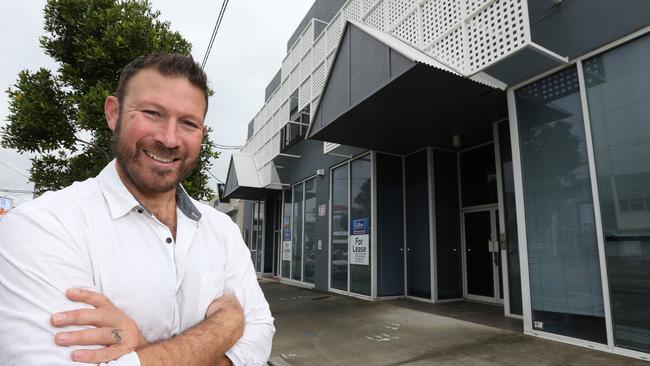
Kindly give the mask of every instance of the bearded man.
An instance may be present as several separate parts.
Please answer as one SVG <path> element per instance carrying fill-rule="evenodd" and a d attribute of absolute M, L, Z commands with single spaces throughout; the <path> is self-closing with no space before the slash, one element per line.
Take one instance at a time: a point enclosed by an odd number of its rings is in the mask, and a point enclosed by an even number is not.
<path fill-rule="evenodd" d="M 206 129 L 204 119 L 209 105 L 206 73 L 188 56 L 158 53 L 137 58 L 122 70 L 116 95 L 106 97 L 104 109 L 109 128 L 114 132 L 115 159 L 96 177 L 44 195 L 13 210 L 0 224 L 0 351 L 0 365 L 67 365 L 79 362 L 118 365 L 264 365 L 270 354 L 274 326 L 269 307 L 258 284 L 248 251 L 235 224 L 225 215 L 189 197 L 180 183 L 196 165 Z"/>

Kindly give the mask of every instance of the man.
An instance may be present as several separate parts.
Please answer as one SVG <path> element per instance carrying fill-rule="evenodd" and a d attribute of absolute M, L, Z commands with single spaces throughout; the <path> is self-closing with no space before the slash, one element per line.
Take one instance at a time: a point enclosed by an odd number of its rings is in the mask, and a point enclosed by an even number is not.
<path fill-rule="evenodd" d="M 265 364 L 269 356 L 274 328 L 268 305 L 258 284 L 248 251 L 235 224 L 226 216 L 190 198 L 180 184 L 197 163 L 205 131 L 204 118 L 207 111 L 208 91 L 205 73 L 191 58 L 172 54 L 155 54 L 137 58 L 122 70 L 116 96 L 106 98 L 104 109 L 108 125 L 113 132 L 116 158 L 96 177 L 44 195 L 13 210 L 0 224 L 0 365 L 67 365 L 75 362 L 96 363 L 107 362 L 112 365 L 248 365 Z"/>

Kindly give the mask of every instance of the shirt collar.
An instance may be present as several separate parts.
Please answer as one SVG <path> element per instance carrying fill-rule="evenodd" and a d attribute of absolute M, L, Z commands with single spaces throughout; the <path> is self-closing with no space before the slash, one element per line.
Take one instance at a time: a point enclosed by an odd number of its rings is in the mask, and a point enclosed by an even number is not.
<path fill-rule="evenodd" d="M 101 190 L 110 210 L 113 221 L 125 215 L 136 207 L 140 207 L 141 205 L 126 187 L 117 173 L 116 163 L 115 158 L 101 171 L 97 178 Z M 176 190 L 176 205 L 184 215 L 193 220 L 198 222 L 202 215 L 196 207 L 183 187 L 179 184 Z"/>

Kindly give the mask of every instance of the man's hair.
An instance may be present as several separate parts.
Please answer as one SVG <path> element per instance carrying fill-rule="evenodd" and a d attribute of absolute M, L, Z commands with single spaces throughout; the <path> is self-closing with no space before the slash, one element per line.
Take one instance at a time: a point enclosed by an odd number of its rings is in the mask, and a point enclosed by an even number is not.
<path fill-rule="evenodd" d="M 157 52 L 147 55 L 138 57 L 125 66 L 122 70 L 120 76 L 116 95 L 121 109 L 129 80 L 140 71 L 146 69 L 153 69 L 165 76 L 182 77 L 186 79 L 193 85 L 201 90 L 204 94 L 207 113 L 208 99 L 208 95 L 207 76 L 199 64 L 194 61 L 191 55 L 187 56 L 176 53 L 169 53 Z"/>

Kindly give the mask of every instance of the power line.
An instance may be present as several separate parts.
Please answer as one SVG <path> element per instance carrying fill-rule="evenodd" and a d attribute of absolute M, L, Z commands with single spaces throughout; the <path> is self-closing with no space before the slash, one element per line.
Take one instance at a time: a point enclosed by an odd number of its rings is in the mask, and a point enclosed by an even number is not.
<path fill-rule="evenodd" d="M 202 68 L 205 68 L 206 64 L 214 42 L 215 38 L 221 23 L 227 6 L 229 0 L 223 0 L 221 8 L 213 30 L 207 49 L 202 62 Z"/>
<path fill-rule="evenodd" d="M 2 161 L 0 161 L 0 165 L 1 164 L 7 168 L 24 177 L 29 179 L 29 177 L 27 175 L 20 171 L 16 169 Z"/>
<path fill-rule="evenodd" d="M 214 143 L 211 143 L 211 146 L 217 149 L 222 150 L 240 150 L 243 146 L 230 145 L 226 145 Z M 206 145 L 208 144 L 203 144 Z"/>
<path fill-rule="evenodd" d="M 0 188 L 0 192 L 6 193 L 19 194 L 33 194 L 34 192 L 30 190 L 11 189 Z"/>
<path fill-rule="evenodd" d="M 222 184 L 226 184 L 223 182 L 212 173 L 211 171 L 207 170 L 208 173 L 215 179 L 220 183 Z"/>

